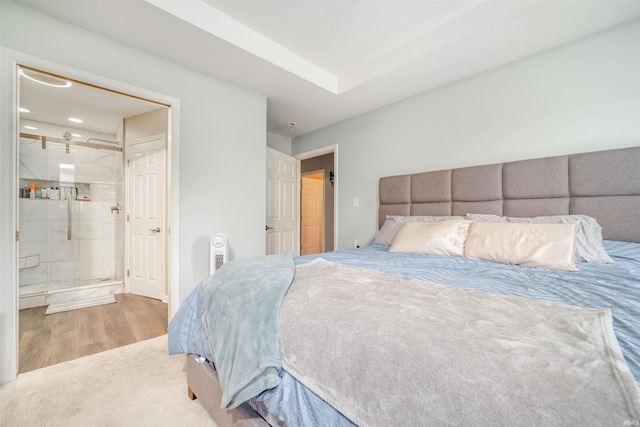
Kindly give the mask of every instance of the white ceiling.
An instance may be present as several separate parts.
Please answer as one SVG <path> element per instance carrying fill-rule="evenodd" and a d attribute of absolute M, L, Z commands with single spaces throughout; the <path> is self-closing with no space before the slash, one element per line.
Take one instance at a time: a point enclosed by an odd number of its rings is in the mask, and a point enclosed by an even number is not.
<path fill-rule="evenodd" d="M 268 132 L 294 137 L 504 64 L 640 17 L 640 0 L 282 0 L 17 0 L 23 4 L 66 22 L 266 96 Z M 287 125 L 290 120 L 297 123 L 291 131 Z"/>
<path fill-rule="evenodd" d="M 28 113 L 20 112 L 22 124 L 33 125 L 32 121 L 56 124 L 69 127 L 72 132 L 83 129 L 108 135 L 116 135 L 122 124 L 123 118 L 130 117 L 163 107 L 159 105 L 75 82 L 69 87 L 57 87 L 40 84 L 21 75 L 20 80 L 20 107 L 28 109 Z M 27 74 L 38 79 L 47 81 L 47 77 L 32 73 L 27 69 Z M 69 121 L 69 117 L 81 119 L 83 123 L 74 123 Z M 20 132 L 35 133 L 27 129 L 21 128 Z M 46 135 L 61 138 L 63 135 Z"/>

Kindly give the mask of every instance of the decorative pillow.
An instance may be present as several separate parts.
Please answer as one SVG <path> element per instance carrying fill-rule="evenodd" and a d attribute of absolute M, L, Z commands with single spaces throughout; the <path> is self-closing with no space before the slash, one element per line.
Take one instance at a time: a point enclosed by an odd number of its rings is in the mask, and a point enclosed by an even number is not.
<path fill-rule="evenodd" d="M 402 224 L 406 222 L 438 222 L 455 219 L 465 219 L 461 216 L 405 216 L 387 215 L 384 223 L 374 239 L 373 243 L 389 246 L 392 244 L 396 235 Z"/>
<path fill-rule="evenodd" d="M 577 262 L 585 262 L 616 263 L 607 253 L 603 245 L 602 230 L 601 226 L 597 223 L 596 219 L 585 215 L 565 215 L 543 216 L 529 218 L 509 217 L 486 214 L 467 214 L 467 220 L 483 222 L 535 223 L 536 224 L 548 224 L 571 223 L 578 221 L 580 224 L 577 232 L 576 253 L 575 257 Z"/>
<path fill-rule="evenodd" d="M 465 256 L 470 258 L 486 260 L 507 264 L 513 264 L 530 267 L 576 271 L 574 261 L 576 246 L 576 234 L 580 223 L 562 224 L 499 223 L 487 222 L 473 222 L 469 229 L 465 247 Z"/>
<path fill-rule="evenodd" d="M 438 222 L 406 222 L 401 225 L 388 252 L 407 252 L 424 254 L 458 256 L 464 256 L 464 246 L 468 231 L 472 222 L 462 219 L 457 220 L 450 220 Z"/>

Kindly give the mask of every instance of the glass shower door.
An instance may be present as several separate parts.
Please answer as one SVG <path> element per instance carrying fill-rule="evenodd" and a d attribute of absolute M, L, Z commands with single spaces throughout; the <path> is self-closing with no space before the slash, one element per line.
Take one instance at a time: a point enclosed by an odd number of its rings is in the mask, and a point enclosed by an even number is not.
<path fill-rule="evenodd" d="M 120 204 L 122 196 L 122 152 L 118 151 L 47 141 L 30 137 L 20 137 L 20 207 L 19 218 L 21 231 L 19 261 L 19 292 L 21 297 L 52 293 L 122 280 L 122 221 L 120 211 L 112 212 L 111 207 Z"/>

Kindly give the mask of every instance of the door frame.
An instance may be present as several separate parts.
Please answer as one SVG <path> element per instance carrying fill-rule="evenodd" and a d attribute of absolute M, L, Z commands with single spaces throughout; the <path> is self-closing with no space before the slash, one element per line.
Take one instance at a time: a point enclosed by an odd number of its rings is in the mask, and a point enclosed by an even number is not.
<path fill-rule="evenodd" d="M 20 65 L 39 69 L 114 91 L 154 101 L 168 106 L 167 161 L 166 165 L 167 177 L 167 223 L 170 224 L 166 258 L 170 274 L 166 277 L 170 282 L 168 288 L 170 293 L 168 306 L 169 320 L 176 313 L 180 305 L 179 270 L 180 266 L 177 248 L 179 247 L 180 199 L 180 100 L 170 96 L 30 55 L 0 46 L 0 94 L 12 102 L 0 104 L 0 120 L 5 126 L 0 127 L 0 141 L 5 141 L 0 146 L 0 165 L 2 165 L 3 184 L 0 190 L 0 204 L 7 208 L 0 210 L 0 249 L 9 255 L 0 258 L 0 385 L 16 380 L 18 369 L 19 310 L 18 291 L 18 235 L 19 231 L 17 186 L 19 132 L 18 125 L 19 121 L 18 110 L 19 98 L 18 69 Z"/>
<path fill-rule="evenodd" d="M 340 249 L 337 247 L 338 239 L 339 219 L 338 215 L 339 207 L 339 181 L 338 164 L 339 166 L 338 157 L 338 144 L 331 145 L 293 155 L 292 156 L 300 161 L 333 153 L 334 155 L 334 188 L 334 228 L 333 232 L 334 236 L 334 250 Z M 300 247 L 300 236 L 298 236 L 298 247 Z M 324 240 L 323 242 L 323 249 L 324 247 Z M 326 217 L 325 222 L 326 224 Z"/>

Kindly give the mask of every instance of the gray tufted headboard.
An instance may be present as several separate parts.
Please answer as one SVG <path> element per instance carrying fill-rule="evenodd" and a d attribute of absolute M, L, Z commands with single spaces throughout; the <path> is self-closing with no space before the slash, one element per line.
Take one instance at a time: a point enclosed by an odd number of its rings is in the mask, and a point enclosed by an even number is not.
<path fill-rule="evenodd" d="M 381 178 L 379 185 L 379 227 L 383 225 L 386 215 L 462 215 L 469 213 L 482 213 L 520 217 L 528 217 L 548 215 L 583 214 L 596 218 L 603 229 L 603 239 L 640 242 L 640 146 L 627 148 L 477 166 Z"/>

